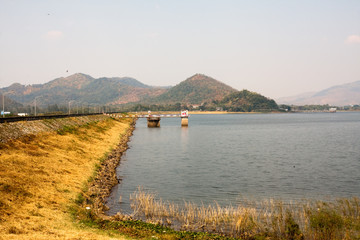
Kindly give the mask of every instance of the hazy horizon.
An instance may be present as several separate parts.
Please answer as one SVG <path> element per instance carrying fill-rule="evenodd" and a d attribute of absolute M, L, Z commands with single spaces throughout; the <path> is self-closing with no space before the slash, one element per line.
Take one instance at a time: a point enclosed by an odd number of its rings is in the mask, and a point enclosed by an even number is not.
<path fill-rule="evenodd" d="M 85 73 L 95 78 L 104 77 L 132 77 L 145 84 L 155 86 L 173 86 L 197 73 L 202 73 L 239 90 L 246 89 L 260 93 L 268 97 L 277 98 L 322 90 L 331 86 L 360 81 L 360 1 L 353 0 L 337 1 L 255 1 L 159 1 L 154 0 L 144 1 L 24 1 L 0 0 L 0 87 L 6 87 L 17 82 L 23 84 L 42 84 L 60 77 L 66 77 L 75 73 Z"/>

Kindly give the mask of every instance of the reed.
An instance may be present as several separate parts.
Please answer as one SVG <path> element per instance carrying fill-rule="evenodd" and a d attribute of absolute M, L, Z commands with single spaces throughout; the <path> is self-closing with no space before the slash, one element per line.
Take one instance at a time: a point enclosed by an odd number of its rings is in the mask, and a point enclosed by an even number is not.
<path fill-rule="evenodd" d="M 244 239 L 252 239 L 256 237 L 262 237 L 274 239 L 354 239 L 360 238 L 360 202 L 359 198 L 341 199 L 331 202 L 321 202 L 310 200 L 306 200 L 299 202 L 286 203 L 282 201 L 270 199 L 262 202 L 252 201 L 245 199 L 237 206 L 221 206 L 216 202 L 207 206 L 203 205 L 198 206 L 193 203 L 184 201 L 183 205 L 166 202 L 153 193 L 144 191 L 140 186 L 131 196 L 132 218 L 146 221 L 147 222 L 170 226 L 177 230 L 182 230 L 200 232 L 210 232 L 232 237 Z"/>

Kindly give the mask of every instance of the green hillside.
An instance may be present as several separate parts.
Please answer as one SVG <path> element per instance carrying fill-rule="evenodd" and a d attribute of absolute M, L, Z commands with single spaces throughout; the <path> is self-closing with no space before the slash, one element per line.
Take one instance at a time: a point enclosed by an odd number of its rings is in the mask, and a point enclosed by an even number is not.
<path fill-rule="evenodd" d="M 237 112 L 242 112 L 263 111 L 267 111 L 279 109 L 275 101 L 271 99 L 265 97 L 257 93 L 248 91 L 249 90 L 243 90 L 241 91 L 232 93 L 225 97 L 220 103 L 224 110 L 232 111 Z"/>
<path fill-rule="evenodd" d="M 225 96 L 231 93 L 236 92 L 236 90 L 229 86 L 223 83 L 205 75 L 201 74 L 196 74 L 177 85 L 171 88 L 166 92 L 161 95 L 150 100 L 152 102 L 164 104 L 175 103 L 179 102 L 185 104 L 200 104 L 206 102 L 210 102 L 216 100 L 221 100 Z"/>

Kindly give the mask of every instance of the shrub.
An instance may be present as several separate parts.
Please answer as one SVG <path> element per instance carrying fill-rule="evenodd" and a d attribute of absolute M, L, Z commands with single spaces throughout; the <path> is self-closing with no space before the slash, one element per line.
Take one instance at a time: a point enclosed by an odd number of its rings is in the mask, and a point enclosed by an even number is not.
<path fill-rule="evenodd" d="M 75 203 L 79 205 L 81 205 L 85 200 L 84 196 L 82 195 L 84 194 L 79 193 L 77 196 L 76 200 L 75 198 Z"/>
<path fill-rule="evenodd" d="M 333 239 L 339 231 L 343 229 L 344 223 L 343 218 L 337 213 L 334 210 L 325 208 L 321 208 L 310 213 L 310 226 L 315 232 L 316 236 L 318 236 L 317 239 Z"/>
<path fill-rule="evenodd" d="M 304 238 L 303 234 L 301 233 L 299 225 L 296 223 L 290 211 L 287 211 L 285 221 L 285 229 L 286 239 L 293 240 L 303 240 Z"/>

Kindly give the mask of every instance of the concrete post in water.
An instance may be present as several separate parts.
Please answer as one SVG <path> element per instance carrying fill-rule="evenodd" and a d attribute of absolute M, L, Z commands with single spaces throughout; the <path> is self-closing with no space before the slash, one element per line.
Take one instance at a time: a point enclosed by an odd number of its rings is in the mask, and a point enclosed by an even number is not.
<path fill-rule="evenodd" d="M 151 128 L 156 127 L 160 127 L 160 117 L 150 117 L 150 115 L 147 119 L 148 127 Z"/>
<path fill-rule="evenodd" d="M 187 127 L 188 125 L 188 110 L 184 110 L 186 111 L 181 111 L 181 126 L 183 127 Z"/>
<path fill-rule="evenodd" d="M 151 111 L 148 111 L 148 115 L 147 119 L 148 125 L 149 128 L 158 127 L 160 127 L 160 117 L 154 117 L 151 115 Z"/>

